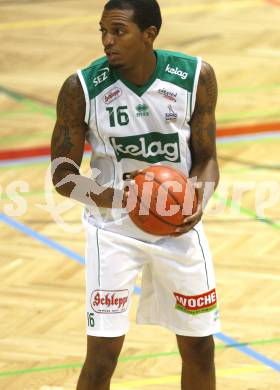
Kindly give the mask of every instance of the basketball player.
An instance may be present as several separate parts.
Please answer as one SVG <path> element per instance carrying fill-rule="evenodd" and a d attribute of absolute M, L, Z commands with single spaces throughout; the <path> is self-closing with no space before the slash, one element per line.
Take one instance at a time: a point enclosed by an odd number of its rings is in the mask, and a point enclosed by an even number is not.
<path fill-rule="evenodd" d="M 106 55 L 68 78 L 60 91 L 57 104 L 57 119 L 52 138 L 52 161 L 64 160 L 54 170 L 53 181 L 59 194 L 81 200 L 86 204 L 84 219 L 87 234 L 86 263 L 87 356 L 77 385 L 78 390 L 104 390 L 110 388 L 110 383 L 129 325 L 129 313 L 135 280 L 139 271 L 143 270 L 141 295 L 137 316 L 137 323 L 156 324 L 170 329 L 176 336 L 182 361 L 181 388 L 191 390 L 215 390 L 214 348 L 213 335 L 220 330 L 213 266 L 207 242 L 201 222 L 202 210 L 202 199 L 205 183 L 211 182 L 215 188 L 219 179 L 215 142 L 215 110 L 217 95 L 217 87 L 214 72 L 211 66 L 199 58 L 173 52 L 153 49 L 153 45 L 161 26 L 161 15 L 157 0 L 110 0 L 105 6 L 100 22 L 101 37 Z M 152 164 L 163 164 L 179 169 L 203 184 L 199 191 L 199 206 L 194 215 L 187 217 L 174 236 L 159 237 L 143 232 L 132 223 L 126 211 L 126 204 L 131 196 L 124 177 L 134 177 L 130 174 Z M 95 173 L 93 180 L 78 174 L 86 139 L 92 147 L 91 167 Z"/>

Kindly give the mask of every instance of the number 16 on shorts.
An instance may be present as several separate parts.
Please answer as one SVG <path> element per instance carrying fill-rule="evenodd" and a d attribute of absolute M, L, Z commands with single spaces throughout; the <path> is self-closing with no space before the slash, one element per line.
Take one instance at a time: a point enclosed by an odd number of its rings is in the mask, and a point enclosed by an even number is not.
<path fill-rule="evenodd" d="M 94 315 L 94 313 L 87 312 L 87 323 L 88 327 L 89 327 L 93 328 L 95 324 Z"/>

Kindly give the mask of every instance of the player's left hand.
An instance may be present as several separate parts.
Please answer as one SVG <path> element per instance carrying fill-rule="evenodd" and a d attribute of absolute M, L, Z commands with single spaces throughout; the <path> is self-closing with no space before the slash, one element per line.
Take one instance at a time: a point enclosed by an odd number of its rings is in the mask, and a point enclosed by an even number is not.
<path fill-rule="evenodd" d="M 200 189 L 196 189 L 197 196 L 198 198 L 198 202 L 196 211 L 191 215 L 186 217 L 183 224 L 179 225 L 174 234 L 170 235 L 173 237 L 177 237 L 182 235 L 186 233 L 192 229 L 201 219 L 203 214 L 203 191 Z"/>

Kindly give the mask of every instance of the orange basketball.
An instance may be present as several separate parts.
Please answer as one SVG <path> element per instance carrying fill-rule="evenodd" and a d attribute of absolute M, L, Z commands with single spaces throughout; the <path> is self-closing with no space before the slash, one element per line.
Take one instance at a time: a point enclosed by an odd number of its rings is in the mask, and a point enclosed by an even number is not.
<path fill-rule="evenodd" d="M 197 196 L 194 188 L 183 173 L 171 167 L 167 166 L 154 165 L 147 168 L 136 175 L 134 179 L 136 185 L 132 188 L 137 198 L 135 207 L 129 213 L 131 219 L 141 230 L 154 235 L 169 235 L 175 232 L 176 228 L 183 223 L 184 218 L 194 213 L 197 208 Z"/>

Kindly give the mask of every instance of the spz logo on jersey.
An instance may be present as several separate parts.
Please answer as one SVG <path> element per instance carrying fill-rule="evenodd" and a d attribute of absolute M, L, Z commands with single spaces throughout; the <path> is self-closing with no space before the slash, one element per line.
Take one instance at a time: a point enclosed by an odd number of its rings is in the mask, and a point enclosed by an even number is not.
<path fill-rule="evenodd" d="M 108 78 L 109 73 L 109 69 L 107 66 L 106 68 L 102 68 L 99 70 L 100 74 L 93 79 L 93 82 L 94 86 L 97 86 L 103 82 Z"/>
<path fill-rule="evenodd" d="M 128 296 L 129 292 L 126 288 L 125 290 L 93 290 L 91 297 L 91 306 L 95 313 L 112 314 L 121 313 L 127 310 L 128 306 Z"/>
<path fill-rule="evenodd" d="M 157 132 L 150 132 L 152 133 L 123 137 L 110 137 L 110 142 L 115 152 L 116 157 L 118 162 L 124 158 L 128 158 L 153 163 L 164 161 L 180 162 L 180 154 L 178 133 L 165 134 Z"/>

